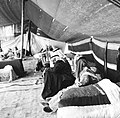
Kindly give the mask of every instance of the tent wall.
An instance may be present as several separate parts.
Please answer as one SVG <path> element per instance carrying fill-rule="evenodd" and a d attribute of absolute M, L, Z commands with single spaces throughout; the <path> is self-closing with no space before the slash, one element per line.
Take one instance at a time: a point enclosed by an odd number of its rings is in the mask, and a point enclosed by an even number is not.
<path fill-rule="evenodd" d="M 116 65 L 116 58 L 118 51 L 118 49 L 120 45 L 120 43 L 107 43 L 107 45 L 105 41 L 101 41 L 97 39 L 93 38 L 89 39 L 88 39 L 78 42 L 79 43 L 68 44 L 68 49 L 74 52 L 79 53 L 86 55 L 88 55 L 92 54 L 94 59 L 94 61 L 99 69 L 104 75 L 106 77 L 110 79 L 111 79 L 111 81 L 115 82 L 119 80 L 120 75 L 118 71 L 115 69 L 117 68 Z M 105 69 L 105 63 L 107 60 L 106 66 L 107 64 L 107 66 L 106 70 Z M 87 59 L 90 60 L 91 60 L 89 56 Z M 107 71 L 108 72 L 104 72 L 106 71 Z M 105 75 L 106 74 L 108 75 Z"/>
<path fill-rule="evenodd" d="M 45 47 L 51 45 L 58 48 L 61 48 L 63 52 L 65 49 L 66 44 L 65 42 L 55 41 L 57 40 L 52 40 L 52 39 L 40 36 L 37 35 L 31 32 L 29 33 L 31 33 L 30 42 L 30 46 L 32 54 L 33 55 L 39 52 L 40 52 L 40 51 L 42 48 L 45 49 L 47 48 Z M 14 49 L 15 46 L 17 46 L 20 51 L 21 49 L 21 35 L 14 37 L 4 37 L 2 41 L 1 39 L 1 46 L 4 52 L 8 52 L 7 51 L 9 48 Z M 24 33 L 24 38 L 23 49 L 25 49 L 29 51 L 28 36 L 28 31 L 25 35 Z"/>
<path fill-rule="evenodd" d="M 7 41 L 5 37 L 1 42 L 1 46 L 4 52 L 7 52 L 9 48 L 14 49 L 14 48 L 16 45 L 18 49 L 21 50 L 21 36 L 20 35 L 16 37 L 11 37 L 7 38 Z M 29 50 L 27 49 L 29 49 L 28 46 L 28 34 L 24 34 L 24 40 L 23 49 Z"/>
<path fill-rule="evenodd" d="M 31 33 L 31 46 L 32 54 L 35 54 L 39 52 L 42 48 L 45 49 L 46 49 L 46 46 L 53 45 L 51 46 L 57 47 L 62 49 L 63 52 L 65 49 L 65 47 L 66 43 L 64 42 L 56 41 L 51 39 L 36 35 L 33 33 Z"/>

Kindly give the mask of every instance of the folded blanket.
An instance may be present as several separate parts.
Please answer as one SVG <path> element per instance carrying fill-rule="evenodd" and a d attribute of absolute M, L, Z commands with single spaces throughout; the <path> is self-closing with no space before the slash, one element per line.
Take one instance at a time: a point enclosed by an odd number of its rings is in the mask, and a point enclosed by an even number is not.
<path fill-rule="evenodd" d="M 120 87 L 116 85 L 116 84 L 112 82 L 108 79 L 103 79 L 102 81 L 98 82 L 98 84 L 105 92 L 108 98 L 112 105 L 113 104 L 117 102 L 120 102 Z"/>
<path fill-rule="evenodd" d="M 7 65 L 2 69 L 0 69 L 0 81 L 7 81 L 11 82 L 11 81 L 16 79 L 18 77 L 15 72 L 12 66 L 11 65 Z"/>

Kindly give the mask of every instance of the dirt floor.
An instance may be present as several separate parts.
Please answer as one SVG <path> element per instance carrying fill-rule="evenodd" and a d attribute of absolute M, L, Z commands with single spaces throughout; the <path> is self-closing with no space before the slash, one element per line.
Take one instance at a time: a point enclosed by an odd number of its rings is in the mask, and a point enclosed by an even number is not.
<path fill-rule="evenodd" d="M 56 113 L 46 113 L 43 111 L 43 107 L 40 102 L 41 101 L 43 100 L 41 96 L 41 92 L 43 87 L 43 82 L 42 78 L 37 86 L 35 83 L 35 82 L 39 77 L 40 79 L 41 73 L 39 72 L 35 73 L 34 71 L 36 63 L 36 59 L 35 61 L 32 57 L 23 61 L 23 65 L 25 70 L 27 73 L 28 74 L 24 77 L 18 79 L 10 83 L 6 82 L 1 82 L 0 85 L 0 118 L 57 118 Z"/>

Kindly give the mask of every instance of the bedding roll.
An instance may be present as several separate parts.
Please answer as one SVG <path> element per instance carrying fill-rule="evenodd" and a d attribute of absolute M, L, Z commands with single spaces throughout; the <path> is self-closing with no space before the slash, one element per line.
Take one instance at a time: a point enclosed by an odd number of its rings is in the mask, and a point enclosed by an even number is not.
<path fill-rule="evenodd" d="M 64 92 L 63 93 L 60 99 L 59 104 L 59 109 L 60 107 L 71 106 L 84 106 L 95 105 L 110 104 L 110 102 L 104 91 L 103 92 L 102 88 L 97 84 L 93 85 L 90 85 L 76 88 L 72 88 Z"/>

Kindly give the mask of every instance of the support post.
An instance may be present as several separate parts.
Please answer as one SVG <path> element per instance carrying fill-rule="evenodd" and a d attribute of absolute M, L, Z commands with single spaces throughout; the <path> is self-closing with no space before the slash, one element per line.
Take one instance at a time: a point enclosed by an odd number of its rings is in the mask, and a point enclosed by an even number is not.
<path fill-rule="evenodd" d="M 28 31 L 28 39 L 29 51 L 29 52 L 32 57 L 31 46 L 30 42 L 31 38 L 31 21 L 29 19 Z"/>
<path fill-rule="evenodd" d="M 106 44 L 104 56 L 104 76 L 107 77 L 107 52 L 108 42 L 106 42 Z"/>
<path fill-rule="evenodd" d="M 20 57 L 22 60 L 23 56 L 23 51 L 24 37 L 24 31 L 23 33 L 24 29 L 24 11 L 25 1 L 23 0 L 21 0 L 21 52 Z"/>

